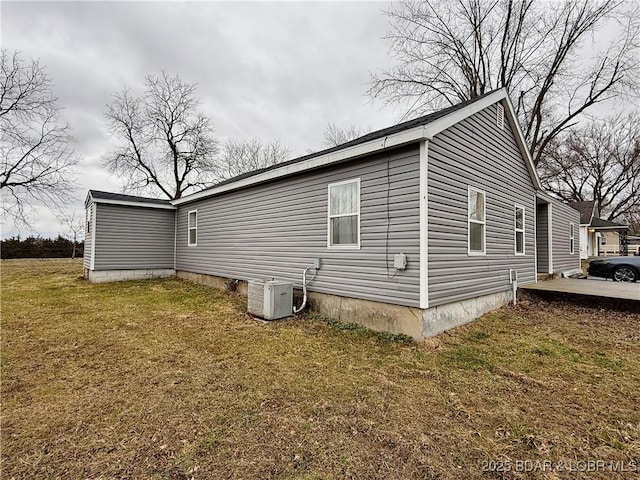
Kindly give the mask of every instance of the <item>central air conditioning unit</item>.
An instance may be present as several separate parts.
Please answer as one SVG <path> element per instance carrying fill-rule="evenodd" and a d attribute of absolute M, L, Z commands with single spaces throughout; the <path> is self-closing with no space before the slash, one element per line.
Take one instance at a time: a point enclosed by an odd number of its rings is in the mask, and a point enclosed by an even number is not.
<path fill-rule="evenodd" d="M 274 280 L 256 280 L 248 282 L 248 312 L 253 315 L 268 320 L 275 320 L 293 315 L 293 284 L 286 282 Z"/>

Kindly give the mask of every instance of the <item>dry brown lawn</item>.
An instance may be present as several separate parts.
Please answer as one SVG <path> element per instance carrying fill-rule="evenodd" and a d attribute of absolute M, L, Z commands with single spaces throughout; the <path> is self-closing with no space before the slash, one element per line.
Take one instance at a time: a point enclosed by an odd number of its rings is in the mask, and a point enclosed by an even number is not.
<path fill-rule="evenodd" d="M 69 261 L 2 261 L 2 422 L 1 427 L 2 475 L 3 479 L 294 479 L 394 479 L 637 478 L 640 467 L 640 314 L 533 301 L 495 311 L 478 321 L 420 344 L 408 344 L 349 325 L 333 324 L 313 317 L 263 324 L 244 314 L 244 299 L 176 279 L 92 285 L 81 279 L 81 263 Z"/>

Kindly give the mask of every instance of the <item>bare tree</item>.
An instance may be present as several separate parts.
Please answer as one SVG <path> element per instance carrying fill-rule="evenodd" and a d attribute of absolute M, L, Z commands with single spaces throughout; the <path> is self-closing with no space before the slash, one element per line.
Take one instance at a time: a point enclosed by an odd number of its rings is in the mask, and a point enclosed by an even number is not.
<path fill-rule="evenodd" d="M 630 235 L 640 235 L 640 208 L 638 208 L 632 211 L 625 215 L 624 219 L 624 223 L 630 226 Z"/>
<path fill-rule="evenodd" d="M 352 125 L 345 129 L 338 126 L 332 122 L 327 124 L 324 131 L 324 136 L 322 144 L 323 149 L 341 145 L 364 135 L 370 132 L 370 128 L 362 128 L 355 125 Z"/>
<path fill-rule="evenodd" d="M 75 259 L 79 238 L 85 230 L 85 221 L 84 216 L 80 215 L 75 210 L 70 214 L 62 214 L 58 216 L 58 220 L 65 230 L 64 236 L 72 241 L 72 259 Z"/>
<path fill-rule="evenodd" d="M 114 134 L 121 138 L 123 144 L 104 161 L 105 165 L 109 171 L 127 179 L 126 188 L 136 191 L 152 191 L 173 199 L 180 198 L 186 193 L 204 188 L 212 184 L 217 148 L 210 119 L 197 110 L 201 101 L 195 96 L 196 85 L 183 82 L 178 76 L 169 76 L 163 72 L 160 76 L 150 75 L 146 77 L 144 96 L 134 97 L 128 89 L 116 94 L 112 103 L 107 106 L 106 117 Z"/>
<path fill-rule="evenodd" d="M 547 145 L 578 120 L 592 106 L 621 95 L 637 96 L 639 71 L 638 46 L 640 15 L 637 4 L 614 0 L 595 2 L 588 0 L 567 0 L 560 2 L 538 2 L 534 0 L 427 0 L 419 2 L 405 0 L 392 6 L 387 12 L 392 26 L 387 38 L 397 63 L 392 69 L 372 76 L 369 94 L 390 103 L 402 102 L 407 106 L 406 117 L 415 115 L 479 96 L 496 88 L 507 87 L 514 100 L 514 105 L 534 160 L 538 163 Z M 600 29 L 607 24 L 615 27 L 614 39 L 605 44 Z"/>
<path fill-rule="evenodd" d="M 223 180 L 231 178 L 241 174 L 271 166 L 282 162 L 290 158 L 291 154 L 289 149 L 281 145 L 279 141 L 275 140 L 267 143 L 264 143 L 257 139 L 250 139 L 252 140 L 240 141 L 230 140 L 225 143 L 215 169 L 218 179 Z"/>
<path fill-rule="evenodd" d="M 547 152 L 539 166 L 543 185 L 562 199 L 567 201 L 596 200 L 600 210 L 600 215 L 610 220 L 628 219 L 639 216 L 640 210 L 640 115 L 636 114 L 626 117 L 619 117 L 602 120 L 593 120 L 586 126 L 569 130 L 549 144 Z"/>
<path fill-rule="evenodd" d="M 69 199 L 73 190 L 74 167 L 79 163 L 70 145 L 72 141 L 68 126 L 60 123 L 59 113 L 61 109 L 51 91 L 51 81 L 38 61 L 24 62 L 16 51 L 12 54 L 3 49 L 0 53 L 0 152 L 2 164 L 0 172 L 0 191 L 2 195 L 1 217 L 12 217 L 17 224 L 28 225 L 28 214 L 34 202 L 57 208 Z"/>

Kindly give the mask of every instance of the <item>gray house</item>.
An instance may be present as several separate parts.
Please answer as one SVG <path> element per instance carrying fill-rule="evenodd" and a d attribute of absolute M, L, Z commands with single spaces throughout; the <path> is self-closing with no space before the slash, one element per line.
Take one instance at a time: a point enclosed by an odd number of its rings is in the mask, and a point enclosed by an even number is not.
<path fill-rule="evenodd" d="M 308 281 L 310 309 L 337 319 L 362 323 L 375 329 L 405 333 L 421 339 L 473 319 L 511 300 L 514 277 L 520 285 L 537 282 L 537 273 L 579 272 L 579 213 L 544 194 L 506 91 L 500 89 L 478 98 L 411 121 L 371 133 L 343 145 L 240 176 L 173 202 L 94 191 L 88 192 L 85 273 L 92 282 L 171 275 L 222 287 L 229 278 L 243 282 L 254 279 L 275 278 L 301 286 L 303 268 L 314 267 Z"/>

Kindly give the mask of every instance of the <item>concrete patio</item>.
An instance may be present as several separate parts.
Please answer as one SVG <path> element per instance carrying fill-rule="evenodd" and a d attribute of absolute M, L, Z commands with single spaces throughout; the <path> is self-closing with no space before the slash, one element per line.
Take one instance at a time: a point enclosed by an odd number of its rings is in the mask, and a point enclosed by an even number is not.
<path fill-rule="evenodd" d="M 551 292 L 582 295 L 593 297 L 601 297 L 615 299 L 632 300 L 640 302 L 640 283 L 621 283 L 594 277 L 589 277 L 585 279 L 562 278 L 540 282 L 519 287 L 519 289 L 526 290 Z"/>

